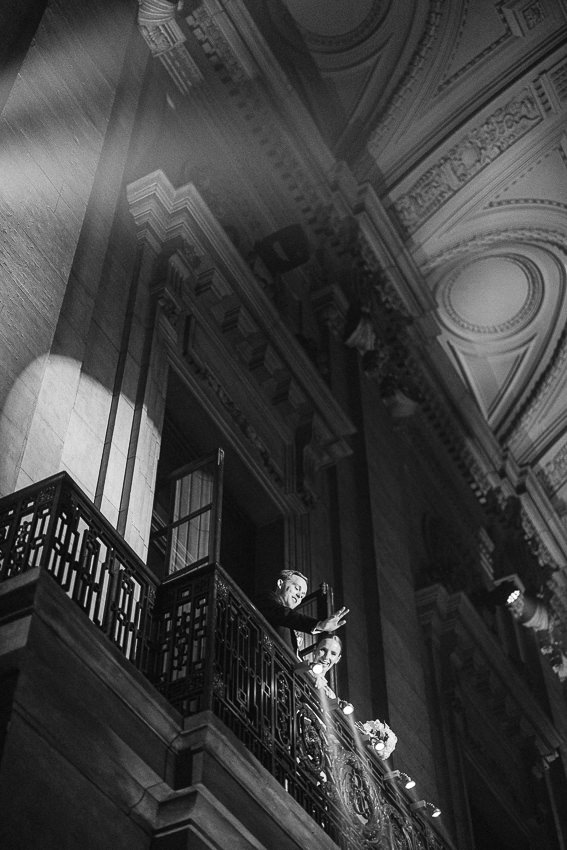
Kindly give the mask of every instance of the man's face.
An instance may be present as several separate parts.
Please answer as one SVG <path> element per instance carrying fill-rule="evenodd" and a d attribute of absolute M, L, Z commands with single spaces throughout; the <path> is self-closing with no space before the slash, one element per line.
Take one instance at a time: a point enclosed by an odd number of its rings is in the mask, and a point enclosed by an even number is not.
<path fill-rule="evenodd" d="M 304 579 L 297 575 L 293 575 L 291 578 L 279 579 L 277 583 L 278 589 L 278 595 L 284 606 L 294 609 L 303 599 L 307 592 L 307 584 Z"/>
<path fill-rule="evenodd" d="M 339 643 L 333 638 L 325 638 L 319 642 L 314 653 L 314 661 L 323 665 L 323 674 L 327 673 L 340 659 L 341 655 L 341 651 Z"/>

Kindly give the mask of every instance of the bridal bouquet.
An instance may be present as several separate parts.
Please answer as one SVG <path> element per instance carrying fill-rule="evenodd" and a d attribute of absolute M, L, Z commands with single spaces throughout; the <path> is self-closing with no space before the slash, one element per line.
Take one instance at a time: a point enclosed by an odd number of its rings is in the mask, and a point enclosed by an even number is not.
<path fill-rule="evenodd" d="M 377 719 L 358 724 L 359 730 L 370 737 L 370 742 L 376 753 L 382 760 L 386 760 L 391 755 L 395 748 L 397 741 L 397 737 L 388 725 Z"/>

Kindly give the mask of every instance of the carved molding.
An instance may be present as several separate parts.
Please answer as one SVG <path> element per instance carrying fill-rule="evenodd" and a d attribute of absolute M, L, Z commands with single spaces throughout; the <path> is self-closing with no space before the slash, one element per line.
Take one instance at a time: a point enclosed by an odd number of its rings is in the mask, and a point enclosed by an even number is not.
<path fill-rule="evenodd" d="M 207 365 L 188 352 L 183 358 L 196 376 L 210 388 L 232 420 L 237 430 L 241 432 L 260 457 L 263 465 L 268 475 L 277 486 L 283 489 L 285 484 L 283 472 L 275 462 L 268 447 L 257 432 L 244 412 L 231 397 L 214 373 Z"/>
<path fill-rule="evenodd" d="M 368 143 L 368 149 L 371 155 L 379 160 L 383 137 L 395 119 L 405 100 L 420 77 L 425 61 L 433 49 L 444 6 L 443 0 L 434 0 L 430 5 L 430 9 L 423 35 L 419 43 L 415 53 L 400 83 L 383 111 L 380 121 Z"/>
<path fill-rule="evenodd" d="M 168 27 L 175 19 L 177 2 L 174 0 L 139 0 L 138 21 L 139 25 L 149 31 L 159 27 Z"/>
<path fill-rule="evenodd" d="M 567 330 L 564 330 L 561 336 L 548 366 L 509 427 L 503 437 L 509 445 L 517 435 L 531 424 L 538 415 L 541 408 L 546 402 L 553 387 L 562 379 L 567 361 Z"/>
<path fill-rule="evenodd" d="M 218 0 L 202 0 L 201 4 L 186 17 L 187 22 L 208 61 L 224 80 L 237 85 L 253 78 L 256 74 L 256 66 L 247 48 L 227 13 Z"/>
<path fill-rule="evenodd" d="M 559 63 L 550 70 L 548 76 L 550 82 L 553 88 L 553 92 L 558 103 L 562 106 L 567 103 L 567 60 L 564 60 L 560 63 Z"/>
<path fill-rule="evenodd" d="M 474 252 L 480 253 L 483 248 L 510 242 L 551 245 L 567 257 L 567 233 L 561 231 L 541 228 L 511 228 L 507 227 L 502 229 L 492 229 L 456 243 L 429 257 L 421 268 L 425 274 L 458 258 L 469 255 Z M 507 203 L 505 202 L 499 206 L 505 207 Z"/>
<path fill-rule="evenodd" d="M 235 433 L 241 435 L 260 459 L 266 473 L 284 492 L 297 492 L 306 505 L 313 502 L 318 471 L 352 452 L 345 438 L 355 430 L 325 384 L 284 325 L 247 265 L 192 184 L 174 190 L 163 173 L 155 172 L 127 186 L 128 200 L 140 237 L 161 245 L 164 252 L 161 276 L 154 290 L 160 301 L 162 320 L 169 324 L 164 339 L 176 345 L 176 354 L 212 393 L 232 422 Z M 181 333 L 180 313 L 192 317 L 196 330 L 189 338 Z M 299 449 L 297 469 L 281 458 Z M 270 432 L 279 447 L 268 446 Z M 210 368 L 206 360 L 214 357 L 215 369 Z"/>
<path fill-rule="evenodd" d="M 498 109 L 478 127 L 471 130 L 444 156 L 418 179 L 411 188 L 395 201 L 394 209 L 400 222 L 409 234 L 413 233 L 482 170 L 493 162 L 534 127 L 543 120 L 543 115 L 530 89 L 526 88 L 523 92 Z"/>
<path fill-rule="evenodd" d="M 186 94 L 195 85 L 199 84 L 204 78 L 189 53 L 185 44 L 186 39 L 176 19 L 176 9 L 177 3 L 169 0 L 139 0 L 138 23 L 141 34 L 148 45 L 153 56 L 159 59 L 170 74 L 181 91 Z"/>
<path fill-rule="evenodd" d="M 531 31 L 541 24 L 547 17 L 546 12 L 541 0 L 534 0 L 530 3 L 521 7 L 518 6 L 517 0 L 509 0 L 502 6 L 502 13 L 513 35 L 517 37 L 527 37 Z"/>
<path fill-rule="evenodd" d="M 567 444 L 566 442 L 554 456 L 553 459 L 544 464 L 542 472 L 545 478 L 546 485 L 554 492 L 558 491 L 567 481 Z"/>
<path fill-rule="evenodd" d="M 256 67 L 248 49 L 223 6 L 216 0 L 204 0 L 185 17 L 184 24 L 192 33 L 202 51 L 202 57 L 224 81 L 239 84 L 255 75 Z M 195 86 L 203 82 L 204 77 L 196 61 L 191 55 L 183 29 L 177 19 L 177 3 L 169 0 L 139 0 L 138 24 L 141 33 L 155 58 L 159 58 L 181 92 L 186 95 Z"/>
<path fill-rule="evenodd" d="M 458 70 L 445 77 L 438 86 L 436 94 L 441 93 L 470 71 L 477 65 L 485 60 L 487 56 L 499 49 L 510 37 L 510 32 L 508 29 L 506 32 L 458 68 Z M 471 0 L 466 0 L 457 38 L 455 40 L 455 45 L 450 57 L 445 66 L 450 68 L 459 49 L 463 35 L 465 31 L 468 12 L 471 4 Z"/>

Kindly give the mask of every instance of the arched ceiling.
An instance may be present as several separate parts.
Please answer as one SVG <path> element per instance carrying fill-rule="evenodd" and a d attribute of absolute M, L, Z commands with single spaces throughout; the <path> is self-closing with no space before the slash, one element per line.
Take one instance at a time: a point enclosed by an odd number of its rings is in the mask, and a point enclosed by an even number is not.
<path fill-rule="evenodd" d="M 372 182 L 418 267 L 428 296 L 433 297 L 439 342 L 501 444 L 512 453 L 520 466 L 533 468 L 561 514 L 567 515 L 567 52 L 567 3 L 563 0 L 453 0 L 282 0 L 320 75 L 341 104 L 343 116 L 335 138 L 335 153 L 349 164 L 360 180 Z"/>

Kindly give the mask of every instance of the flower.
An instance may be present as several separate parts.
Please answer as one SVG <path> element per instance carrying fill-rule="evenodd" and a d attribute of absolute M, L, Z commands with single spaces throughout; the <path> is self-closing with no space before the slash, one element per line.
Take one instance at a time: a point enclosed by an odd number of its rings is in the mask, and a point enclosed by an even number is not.
<path fill-rule="evenodd" d="M 377 719 L 372 721 L 368 721 L 358 724 L 360 731 L 369 736 L 371 745 L 380 759 L 385 760 L 391 755 L 395 748 L 397 743 L 397 737 L 388 725 Z"/>

